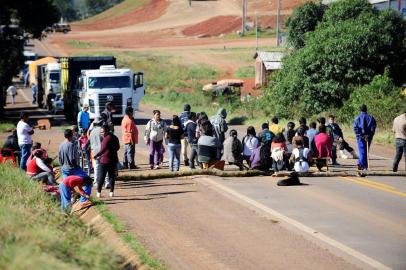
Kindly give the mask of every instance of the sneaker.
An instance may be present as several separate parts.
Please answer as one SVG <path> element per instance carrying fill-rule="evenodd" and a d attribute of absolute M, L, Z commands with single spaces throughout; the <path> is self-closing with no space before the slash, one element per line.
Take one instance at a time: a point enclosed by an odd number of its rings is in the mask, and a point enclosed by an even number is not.
<path fill-rule="evenodd" d="M 160 169 L 159 165 L 156 165 L 152 168 L 156 170 Z"/>
<path fill-rule="evenodd" d="M 110 197 L 114 197 L 114 192 L 110 192 L 109 195 Z"/>
<path fill-rule="evenodd" d="M 97 192 L 96 195 L 97 198 L 100 198 L 101 197 L 101 193 L 99 192 Z"/>

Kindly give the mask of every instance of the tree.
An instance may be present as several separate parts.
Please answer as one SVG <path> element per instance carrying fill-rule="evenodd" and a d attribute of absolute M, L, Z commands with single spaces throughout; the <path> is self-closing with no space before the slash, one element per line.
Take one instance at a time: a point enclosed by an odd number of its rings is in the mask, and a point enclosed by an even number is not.
<path fill-rule="evenodd" d="M 278 112 L 285 116 L 291 116 L 298 111 L 311 115 L 333 108 L 340 108 L 350 96 L 355 86 L 361 86 L 370 82 L 375 75 L 383 74 L 386 68 L 391 78 L 399 85 L 405 80 L 406 62 L 406 24 L 399 14 L 392 10 L 380 11 L 375 10 L 366 0 L 343 0 L 332 4 L 325 12 L 322 20 L 313 32 L 308 32 L 305 36 L 305 46 L 293 52 L 283 60 L 283 68 L 276 77 L 275 86 L 270 89 L 271 100 L 279 100 L 274 106 Z M 287 110 L 293 103 L 296 107 L 294 112 Z"/>
<path fill-rule="evenodd" d="M 19 31 L 29 33 L 35 38 L 40 38 L 42 30 L 58 21 L 59 15 L 51 0 L 2 0 L 0 7 L 0 25 L 2 25 L 0 32 L 0 109 L 2 109 L 5 102 L 4 95 L 6 88 L 10 85 L 13 76 L 15 76 L 22 67 L 23 61 L 24 34 Z M 11 27 L 12 24 L 18 24 L 18 29 Z"/>
<path fill-rule="evenodd" d="M 305 43 L 305 35 L 306 33 L 314 31 L 318 23 L 322 20 L 324 12 L 325 12 L 326 6 L 321 3 L 308 2 L 294 10 L 293 14 L 288 19 L 286 24 L 288 28 L 288 39 L 290 44 L 296 49 L 304 47 Z"/>

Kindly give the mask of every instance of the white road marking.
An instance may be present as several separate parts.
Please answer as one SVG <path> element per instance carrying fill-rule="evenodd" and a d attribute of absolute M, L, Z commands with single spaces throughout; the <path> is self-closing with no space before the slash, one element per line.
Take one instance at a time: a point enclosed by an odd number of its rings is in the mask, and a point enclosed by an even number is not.
<path fill-rule="evenodd" d="M 265 212 L 266 213 L 295 227 L 301 231 L 337 249 L 354 258 L 355 258 L 373 268 L 383 270 L 387 270 L 391 268 L 376 260 L 349 247 L 299 222 L 284 215 L 279 212 L 264 205 L 244 195 L 213 180 L 209 178 L 201 178 L 197 180 L 204 184 L 209 184 L 239 199 L 248 204 Z"/>

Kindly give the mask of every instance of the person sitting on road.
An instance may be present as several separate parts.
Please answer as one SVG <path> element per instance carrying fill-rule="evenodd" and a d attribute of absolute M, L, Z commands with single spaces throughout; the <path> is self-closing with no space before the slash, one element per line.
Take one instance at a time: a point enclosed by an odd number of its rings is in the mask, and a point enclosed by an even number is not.
<path fill-rule="evenodd" d="M 293 167 L 295 172 L 307 172 L 309 169 L 309 160 L 311 157 L 309 148 L 303 145 L 303 141 L 300 140 L 296 142 L 296 147 L 293 151 L 290 160 L 294 165 Z"/>
<path fill-rule="evenodd" d="M 270 141 L 266 141 L 264 142 L 260 142 L 256 148 L 257 149 L 254 149 L 250 158 L 250 164 L 251 162 L 250 169 L 254 170 L 267 171 L 268 171 L 271 165 L 271 151 L 270 146 L 271 142 Z"/>
<path fill-rule="evenodd" d="M 209 120 L 205 120 L 201 123 L 202 135 L 198 141 L 198 160 L 200 164 L 203 169 L 213 168 L 212 167 L 218 168 L 223 170 L 225 161 L 220 162 L 220 144 L 218 140 L 213 133 L 213 128 Z"/>
<path fill-rule="evenodd" d="M 298 142 L 301 141 L 301 146 L 302 144 L 305 148 L 309 148 L 309 138 L 305 136 L 305 128 L 301 126 L 296 131 L 296 133 L 292 140 L 292 144 L 293 148 L 294 149 L 298 147 Z"/>
<path fill-rule="evenodd" d="M 243 148 L 243 159 L 247 162 L 248 166 L 251 166 L 251 157 L 252 153 L 257 147 L 259 142 L 257 137 L 256 136 L 256 132 L 254 127 L 253 126 L 249 126 L 247 129 L 247 133 L 246 134 L 243 138 L 242 140 Z"/>
<path fill-rule="evenodd" d="M 284 136 L 286 144 L 287 152 L 287 157 L 288 157 L 292 154 L 293 148 L 293 137 L 294 137 L 296 133 L 295 128 L 295 124 L 292 122 L 288 122 L 287 126 L 287 130 L 284 132 Z M 289 162 L 287 162 L 287 169 L 290 170 Z"/>
<path fill-rule="evenodd" d="M 43 154 L 41 151 L 37 151 L 34 155 L 34 157 L 27 165 L 27 169 L 26 174 L 32 178 L 34 180 L 40 181 L 45 178 L 47 179 L 47 183 L 50 185 L 54 185 L 56 184 L 54 175 L 52 167 L 51 168 L 49 159 L 47 160 L 48 164 L 49 165 L 46 164 L 42 158 Z M 52 159 L 50 159 L 51 161 L 52 163 Z"/>
<path fill-rule="evenodd" d="M 236 130 L 231 130 L 229 134 L 230 135 L 224 142 L 224 147 L 223 160 L 229 164 L 238 166 L 240 170 L 244 170 L 243 159 L 242 155 L 243 147 L 241 142 L 238 138 L 238 134 Z"/>
<path fill-rule="evenodd" d="M 282 133 L 278 133 L 274 138 L 271 145 L 271 155 L 273 162 L 273 170 L 276 172 L 286 169 L 287 149 L 285 141 L 285 139 Z"/>
<path fill-rule="evenodd" d="M 313 145 L 314 137 L 318 134 L 318 130 L 316 128 L 317 126 L 316 122 L 312 122 L 311 121 L 309 130 L 306 131 L 306 135 L 309 139 L 309 146 L 311 151 L 314 152 L 314 149 L 310 147 Z"/>
<path fill-rule="evenodd" d="M 321 171 L 321 168 L 325 165 L 327 165 L 327 159 L 331 158 L 331 150 L 333 141 L 331 136 L 329 136 L 326 132 L 326 126 L 322 124 L 319 128 L 319 134 L 315 136 L 314 141 L 314 143 L 316 151 L 313 156 L 317 157 L 316 164 L 316 165 L 319 171 Z"/>
<path fill-rule="evenodd" d="M 276 135 L 280 133 L 283 133 L 284 129 L 278 124 L 279 122 L 279 121 L 277 117 L 273 117 L 271 121 L 272 121 L 272 123 L 269 129 L 270 129 L 271 132 Z"/>
<path fill-rule="evenodd" d="M 269 124 L 267 123 L 263 123 L 262 126 L 262 131 L 258 133 L 258 140 L 263 143 L 264 142 L 269 141 L 271 144 L 273 137 L 276 135 L 270 131 L 269 128 Z"/>
<path fill-rule="evenodd" d="M 305 132 L 310 129 L 309 128 L 307 125 L 307 121 L 306 118 L 302 117 L 299 119 L 299 126 L 298 130 L 300 128 L 304 129 L 304 133 Z"/>
<path fill-rule="evenodd" d="M 331 129 L 334 141 L 333 145 L 332 152 L 333 159 L 338 157 L 336 152 L 338 147 L 341 157 L 346 158 L 348 157 L 344 155 L 344 150 L 348 151 L 352 156 L 354 159 L 358 158 L 353 148 L 344 140 L 344 136 L 342 131 L 340 127 L 335 121 L 335 116 L 330 114 L 329 118 L 329 122 L 328 127 Z M 334 160 L 333 160 L 333 164 L 334 164 Z"/>

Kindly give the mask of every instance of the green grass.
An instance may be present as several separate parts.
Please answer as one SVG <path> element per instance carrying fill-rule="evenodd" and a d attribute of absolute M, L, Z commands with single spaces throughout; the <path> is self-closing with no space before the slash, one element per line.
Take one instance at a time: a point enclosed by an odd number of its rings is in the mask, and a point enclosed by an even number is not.
<path fill-rule="evenodd" d="M 126 0 L 101 13 L 78 22 L 76 23 L 79 24 L 93 23 L 107 19 L 109 19 L 119 17 L 128 13 L 132 11 L 140 8 L 144 6 L 150 2 L 150 0 Z"/>
<path fill-rule="evenodd" d="M 105 220 L 107 222 L 113 226 L 114 231 L 122 235 L 122 239 L 138 254 L 140 259 L 143 264 L 147 265 L 151 269 L 161 270 L 170 269 L 164 265 L 159 261 L 150 256 L 148 252 L 137 239 L 134 235 L 125 232 L 125 227 L 123 223 L 119 219 L 119 218 L 108 210 L 106 205 L 100 201 L 96 203 L 96 208 Z"/>
<path fill-rule="evenodd" d="M 87 49 L 93 47 L 93 44 L 89 42 L 87 42 L 76 40 L 69 40 L 65 43 L 70 46 L 74 48 L 81 49 Z"/>
<path fill-rule="evenodd" d="M 0 132 L 6 132 L 12 129 L 16 128 L 17 127 L 13 124 L 8 122 L 0 122 Z"/>
<path fill-rule="evenodd" d="M 235 76 L 238 78 L 253 78 L 255 75 L 255 67 L 253 66 L 243 66 L 245 67 L 241 67 L 235 72 Z"/>
<path fill-rule="evenodd" d="M 0 220 L 0 269 L 29 269 L 33 270 L 54 269 L 120 269 L 124 261 L 106 243 L 102 241 L 77 218 L 63 213 L 57 203 L 44 193 L 36 182 L 30 180 L 18 169 L 5 165 L 0 165 Z"/>
<path fill-rule="evenodd" d="M 224 36 L 227 39 L 238 39 L 245 38 L 249 39 L 256 38 L 256 33 L 255 29 L 250 29 L 252 30 L 246 31 L 244 36 L 242 36 L 236 33 L 231 33 Z M 259 39 L 266 38 L 272 38 L 276 37 L 276 33 L 275 30 L 271 29 L 267 29 L 261 30 L 263 29 L 258 29 L 258 37 Z"/>

